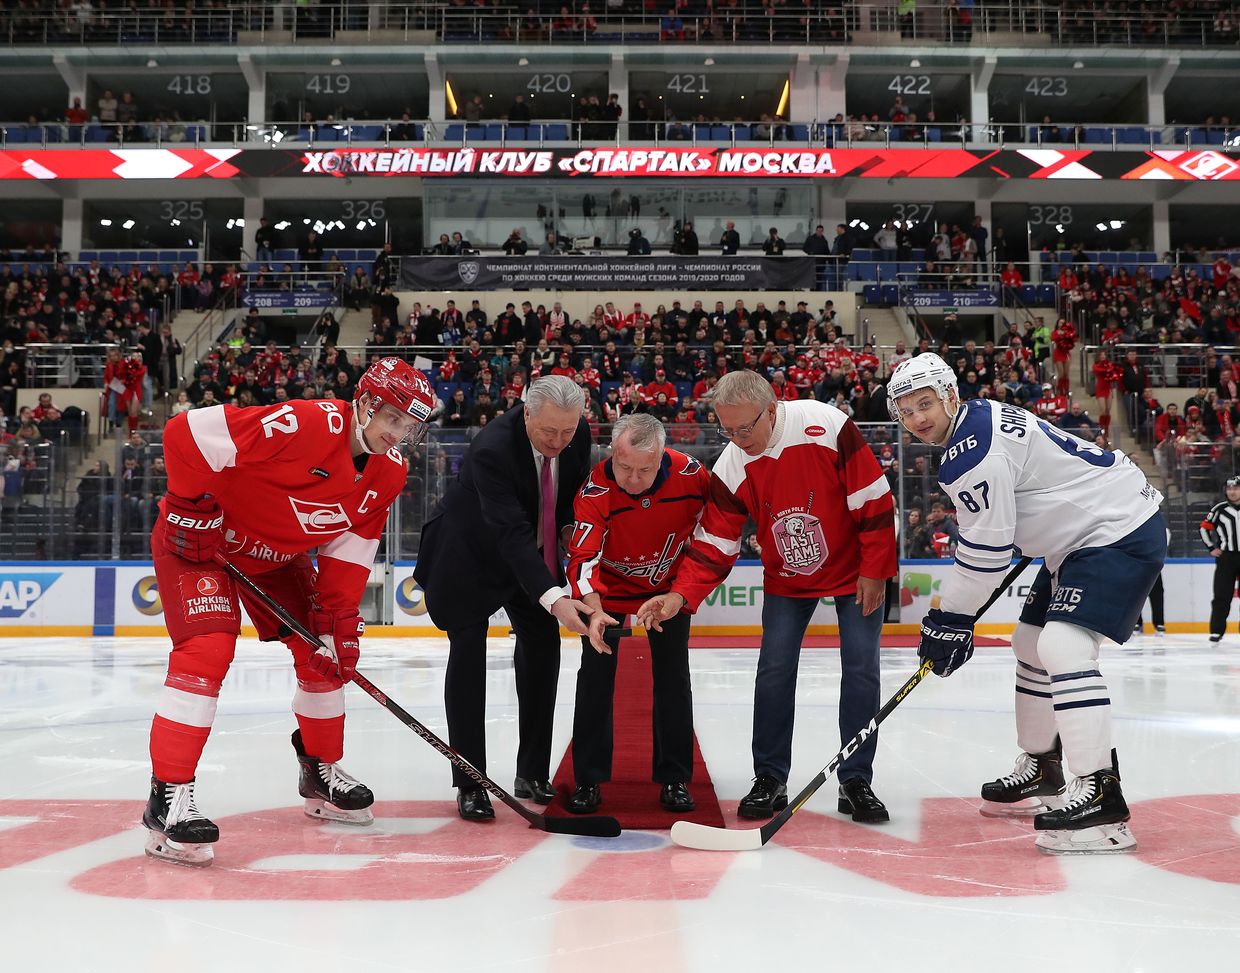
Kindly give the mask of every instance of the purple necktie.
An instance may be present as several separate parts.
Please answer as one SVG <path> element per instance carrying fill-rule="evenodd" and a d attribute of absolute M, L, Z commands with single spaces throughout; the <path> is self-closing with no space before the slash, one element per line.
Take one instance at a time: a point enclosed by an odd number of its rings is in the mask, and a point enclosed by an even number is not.
<path fill-rule="evenodd" d="M 543 457 L 540 478 L 540 485 L 542 502 L 541 521 L 541 533 L 543 552 L 543 558 L 551 573 L 553 581 L 558 579 L 559 562 L 556 523 L 556 498 L 553 480 L 552 458 Z"/>

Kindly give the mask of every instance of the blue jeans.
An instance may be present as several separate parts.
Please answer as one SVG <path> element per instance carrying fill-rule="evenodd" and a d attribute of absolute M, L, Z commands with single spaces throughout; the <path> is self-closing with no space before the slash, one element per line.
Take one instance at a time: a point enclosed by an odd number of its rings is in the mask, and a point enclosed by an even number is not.
<path fill-rule="evenodd" d="M 800 652 L 803 636 L 820 599 L 809 597 L 789 597 L 765 594 L 762 616 L 763 633 L 756 676 L 752 748 L 755 775 L 767 775 L 786 783 L 790 769 L 795 710 L 795 695 Z M 883 613 L 881 608 L 864 617 L 852 594 L 835 598 L 840 630 L 842 675 L 838 719 L 842 745 L 868 724 L 881 707 L 879 649 Z M 877 738 L 876 734 L 839 766 L 839 781 L 858 778 L 870 783 Z"/>

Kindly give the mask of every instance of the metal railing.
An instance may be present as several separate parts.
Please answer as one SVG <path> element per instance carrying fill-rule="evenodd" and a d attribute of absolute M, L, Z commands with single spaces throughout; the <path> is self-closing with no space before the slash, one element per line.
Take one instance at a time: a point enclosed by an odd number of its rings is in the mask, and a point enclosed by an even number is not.
<path fill-rule="evenodd" d="M 155 6 L 96 11 L 82 5 L 30 5 L 0 13 L 0 39 L 11 45 L 192 45 L 236 43 L 244 39 L 261 43 L 324 42 L 345 38 L 367 42 L 508 42 L 528 44 L 798 44 L 883 43 L 889 37 L 928 43 L 969 44 L 979 35 L 1025 35 L 1032 43 L 1087 46 L 1170 47 L 1231 47 L 1237 44 L 1236 18 L 1225 11 L 1217 15 L 1152 9 L 1137 16 L 1079 5 L 1066 8 L 1039 0 L 983 0 L 969 7 L 946 0 L 922 0 L 911 8 L 891 1 L 849 0 L 839 4 L 815 4 L 793 14 L 763 7 L 758 0 L 743 0 L 734 6 L 698 6 L 694 15 L 661 14 L 634 0 L 615 6 L 601 3 L 591 15 L 529 15 L 527 4 L 512 3 L 484 9 L 449 4 L 444 0 L 374 3 L 350 0 L 325 5 L 235 1 L 225 6 L 191 11 Z"/>
<path fill-rule="evenodd" d="M 411 147 L 421 145 L 547 146 L 552 145 L 647 145 L 677 147 L 704 145 L 749 149 L 806 146 L 816 148 L 934 148 L 984 146 L 1041 147 L 1133 151 L 1164 146 L 1240 148 L 1240 127 L 1231 125 L 1121 124 L 1062 119 L 1053 125 L 990 120 L 986 122 L 919 120 L 892 122 L 859 119 L 744 121 L 647 120 L 628 118 L 619 123 L 565 118 L 510 122 L 503 118 L 476 119 L 452 118 L 445 121 L 351 118 L 311 121 L 151 121 L 132 124 L 0 121 L 0 147 L 79 148 L 102 144 L 134 148 L 196 148 L 205 145 L 272 148 L 309 146 L 330 149 L 355 146 Z"/>
<path fill-rule="evenodd" d="M 52 344 L 31 343 L 24 346 L 26 383 L 27 388 L 102 388 L 106 355 L 110 349 L 119 348 L 118 343 Z"/>

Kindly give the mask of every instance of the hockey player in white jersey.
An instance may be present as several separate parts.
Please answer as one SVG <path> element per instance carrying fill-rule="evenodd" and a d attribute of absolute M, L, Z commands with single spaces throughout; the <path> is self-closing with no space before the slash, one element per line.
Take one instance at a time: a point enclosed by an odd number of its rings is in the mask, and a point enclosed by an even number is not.
<path fill-rule="evenodd" d="M 1011 640 L 1016 658 L 1015 708 L 1018 744 L 1023 751 L 1012 773 L 982 786 L 983 814 L 1033 813 L 1039 848 L 1049 854 L 1130 851 L 1136 843 L 1126 824 L 1130 814 L 1121 790 L 1118 761 L 1111 744 L 1110 696 L 1097 665 L 1102 636 L 1126 642 L 1168 550 L 1160 494 L 1128 459 L 1070 435 L 1023 409 L 985 399 L 960 402 L 954 373 L 938 355 L 923 354 L 899 364 L 888 383 L 890 415 L 921 441 L 944 448 L 939 481 L 955 504 L 960 530 L 953 574 L 944 585 L 939 606 L 930 610 L 922 623 L 919 656 L 932 661 L 936 675 L 948 676 L 972 656 L 975 615 L 1017 554 L 1044 559 Z M 1065 788 L 1062 760 L 1077 777 Z"/>

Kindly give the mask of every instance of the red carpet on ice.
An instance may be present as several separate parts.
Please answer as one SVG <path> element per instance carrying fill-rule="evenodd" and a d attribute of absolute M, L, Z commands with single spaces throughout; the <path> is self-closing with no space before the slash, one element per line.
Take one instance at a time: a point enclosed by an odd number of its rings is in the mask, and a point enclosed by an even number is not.
<path fill-rule="evenodd" d="M 724 817 L 695 735 L 694 742 L 694 772 L 690 790 L 696 803 L 696 810 L 688 814 L 672 814 L 663 810 L 658 801 L 661 785 L 652 781 L 652 702 L 653 686 L 649 646 L 645 638 L 624 638 L 620 642 L 614 702 L 614 737 L 613 780 L 600 785 L 603 801 L 598 813 L 616 817 L 622 828 L 646 830 L 669 829 L 676 820 L 688 820 L 716 827 L 724 827 Z M 558 795 L 545 812 L 550 816 L 570 816 L 563 804 L 574 788 L 571 742 L 552 781 Z"/>

